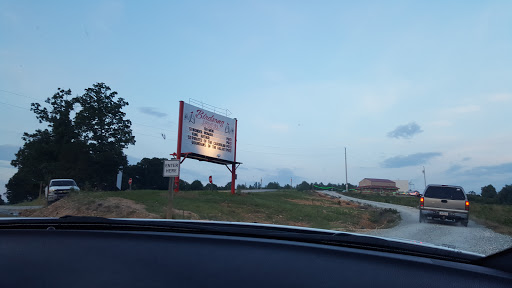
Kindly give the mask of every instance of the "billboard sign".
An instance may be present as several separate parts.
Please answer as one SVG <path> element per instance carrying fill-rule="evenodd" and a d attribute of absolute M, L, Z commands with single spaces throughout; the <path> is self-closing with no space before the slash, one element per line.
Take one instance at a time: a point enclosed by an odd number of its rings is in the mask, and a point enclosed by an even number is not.
<path fill-rule="evenodd" d="M 190 104 L 184 103 L 183 111 L 181 149 L 181 153 L 193 153 L 233 162 L 234 158 L 235 121 L 235 120 Z"/>

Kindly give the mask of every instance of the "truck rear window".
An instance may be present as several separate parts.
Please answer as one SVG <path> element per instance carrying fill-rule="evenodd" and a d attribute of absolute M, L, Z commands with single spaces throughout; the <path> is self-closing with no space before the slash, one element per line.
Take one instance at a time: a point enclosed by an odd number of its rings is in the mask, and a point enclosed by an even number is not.
<path fill-rule="evenodd" d="M 465 195 L 462 189 L 453 187 L 428 187 L 423 197 L 440 199 L 461 200 L 466 200 Z"/>

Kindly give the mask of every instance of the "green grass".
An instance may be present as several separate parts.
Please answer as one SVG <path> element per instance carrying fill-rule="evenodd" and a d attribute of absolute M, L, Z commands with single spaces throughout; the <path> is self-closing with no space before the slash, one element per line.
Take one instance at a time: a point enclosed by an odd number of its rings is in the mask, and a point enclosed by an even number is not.
<path fill-rule="evenodd" d="M 354 204 L 348 206 L 339 204 L 334 200 L 323 198 L 314 193 L 285 190 L 273 192 L 238 194 L 233 195 L 229 193 L 204 191 L 183 191 L 174 195 L 174 208 L 178 210 L 190 211 L 198 215 L 200 219 L 209 220 L 245 222 L 255 222 L 302 226 L 329 229 L 353 230 L 365 228 L 372 223 L 381 227 L 391 227 L 398 222 L 399 217 L 397 213 Z M 164 217 L 167 205 L 167 191 L 143 190 L 135 190 L 131 191 L 99 192 L 88 192 L 82 191 L 71 194 L 70 198 L 74 201 L 85 204 L 89 201 L 111 197 L 119 197 L 129 199 L 146 206 L 148 212 Z M 174 218 L 183 218 L 179 213 Z"/>
<path fill-rule="evenodd" d="M 512 205 L 488 204 L 474 203 L 470 203 L 470 217 L 476 221 L 500 233 L 512 235 Z"/>
<path fill-rule="evenodd" d="M 43 194 L 43 196 L 34 200 L 30 201 L 23 202 L 11 205 L 14 206 L 45 206 L 46 204 L 46 199 Z"/>
<path fill-rule="evenodd" d="M 379 202 L 394 204 L 412 207 L 419 207 L 419 198 L 411 196 L 387 196 L 375 194 L 364 194 L 352 192 L 347 193 L 343 193 L 343 195 L 356 198 L 361 199 Z"/>

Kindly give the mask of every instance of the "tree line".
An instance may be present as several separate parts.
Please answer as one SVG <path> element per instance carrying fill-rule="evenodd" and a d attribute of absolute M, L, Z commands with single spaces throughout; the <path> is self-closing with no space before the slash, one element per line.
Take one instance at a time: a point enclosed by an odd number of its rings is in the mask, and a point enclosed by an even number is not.
<path fill-rule="evenodd" d="M 47 104 L 31 103 L 31 109 L 40 124 L 45 124 L 46 128 L 37 130 L 31 133 L 25 132 L 22 137 L 24 144 L 15 155 L 15 159 L 10 164 L 19 170 L 11 177 L 6 185 L 7 191 L 6 195 L 9 203 L 17 203 L 34 199 L 38 197 L 41 183 L 47 184 L 50 179 L 61 178 L 72 178 L 80 184 L 82 188 L 89 190 L 113 190 L 115 186 L 115 179 L 120 167 L 128 165 L 123 149 L 135 143 L 135 138 L 132 134 L 131 121 L 125 118 L 125 113 L 121 110 L 130 103 L 120 97 L 104 83 L 97 83 L 86 89 L 82 95 L 72 96 L 72 91 L 58 88 L 56 93 L 44 101 Z"/>
<path fill-rule="evenodd" d="M 481 194 L 477 195 L 472 190 L 468 195 L 468 199 L 477 203 L 492 204 L 503 204 L 512 205 L 512 185 L 506 185 L 498 192 L 493 185 L 489 184 L 481 188 Z"/>

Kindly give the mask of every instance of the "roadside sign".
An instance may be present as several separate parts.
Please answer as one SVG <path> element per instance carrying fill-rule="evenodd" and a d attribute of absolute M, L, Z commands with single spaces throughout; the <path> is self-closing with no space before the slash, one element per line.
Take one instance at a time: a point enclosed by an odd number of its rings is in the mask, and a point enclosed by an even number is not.
<path fill-rule="evenodd" d="M 175 159 L 171 160 L 165 160 L 164 163 L 163 173 L 163 177 L 178 177 L 179 175 L 179 169 L 180 165 L 179 160 Z"/>
<path fill-rule="evenodd" d="M 129 184 L 131 185 L 132 183 L 132 178 L 129 178 L 128 183 Z"/>
<path fill-rule="evenodd" d="M 209 183 L 212 184 L 212 176 L 209 176 Z"/>

